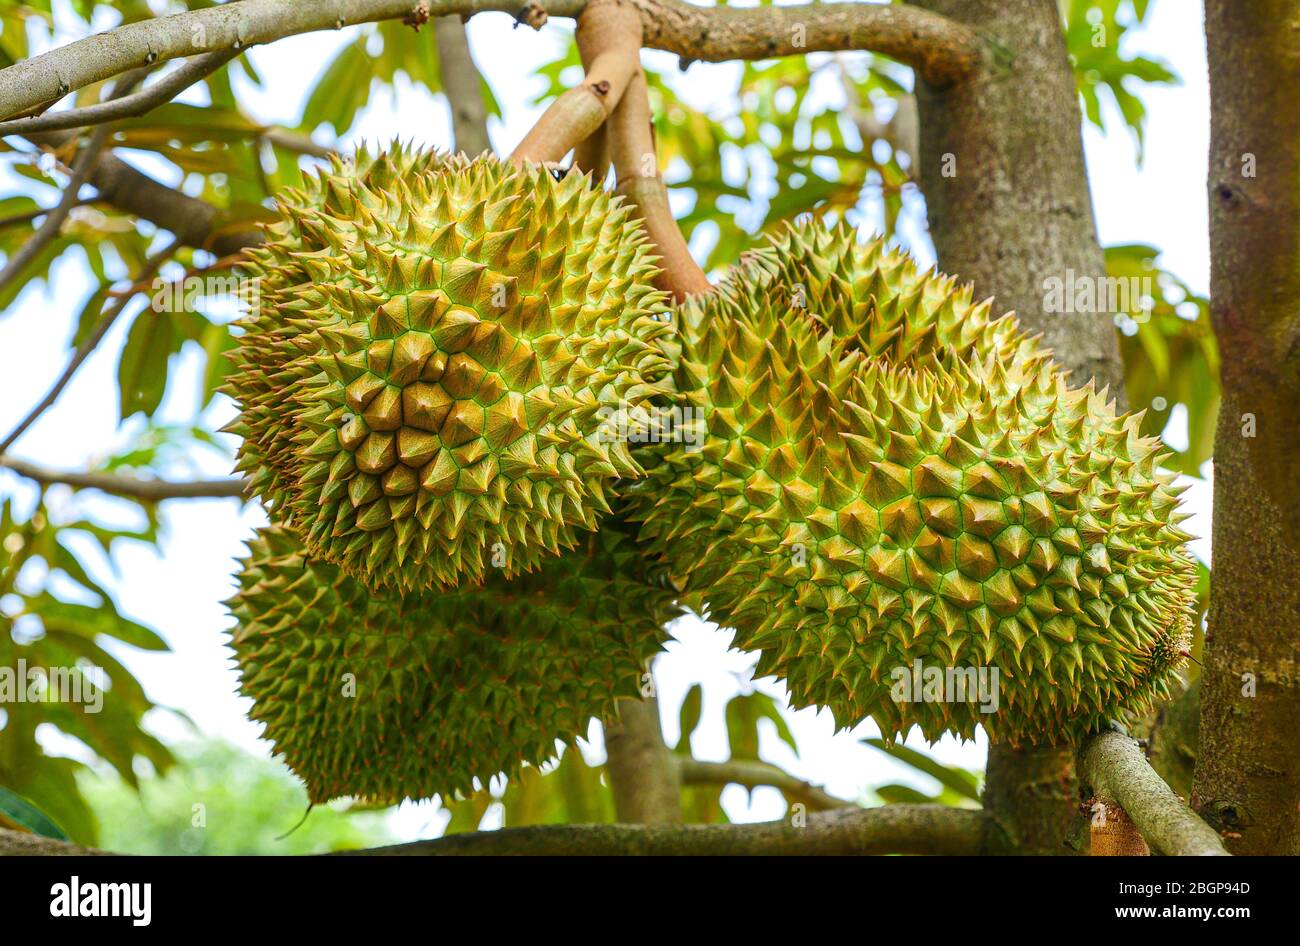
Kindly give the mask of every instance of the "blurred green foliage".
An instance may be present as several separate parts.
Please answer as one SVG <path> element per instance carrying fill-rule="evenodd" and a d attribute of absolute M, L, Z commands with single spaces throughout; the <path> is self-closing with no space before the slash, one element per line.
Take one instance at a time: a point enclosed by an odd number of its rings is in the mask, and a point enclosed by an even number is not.
<path fill-rule="evenodd" d="M 308 805 L 304 787 L 282 764 L 215 740 L 173 746 L 179 763 L 164 776 L 144 780 L 138 792 L 113 772 L 83 770 L 77 777 L 78 786 L 101 822 L 100 843 L 104 849 L 139 855 L 280 855 L 307 854 L 380 846 L 395 840 L 387 825 L 387 811 L 347 811 L 328 806 L 315 807 L 301 824 L 297 824 Z"/>
<path fill-rule="evenodd" d="M 110 549 L 118 540 L 156 541 L 156 524 L 151 521 L 141 528 L 107 527 L 89 519 L 53 514 L 43 495 L 25 516 L 11 498 L 0 500 L 0 671 L 24 691 L 24 696 L 8 695 L 0 709 L 0 787 L 22 795 L 61 826 L 73 840 L 92 844 L 97 838 L 96 818 L 77 789 L 76 776 L 85 766 L 74 758 L 47 753 L 45 736 L 55 733 L 81 743 L 108 763 L 128 785 L 137 786 L 136 761 L 147 760 L 156 770 L 165 771 L 174 761 L 168 749 L 142 727 L 142 717 L 154 706 L 136 680 L 107 648 L 116 644 L 155 651 L 168 649 L 166 643 L 152 630 L 121 615 L 108 591 L 91 574 L 111 568 Z M 52 672 L 70 675 L 66 692 L 50 684 Z M 46 681 L 34 690 L 28 685 L 37 669 Z M 99 562 L 89 566 L 85 559 L 92 547 Z"/>

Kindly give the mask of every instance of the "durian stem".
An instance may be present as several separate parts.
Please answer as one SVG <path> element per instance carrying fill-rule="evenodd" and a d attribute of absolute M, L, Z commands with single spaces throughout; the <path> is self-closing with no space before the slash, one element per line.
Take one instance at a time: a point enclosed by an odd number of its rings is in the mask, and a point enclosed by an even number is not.
<path fill-rule="evenodd" d="M 606 770 L 614 798 L 616 816 L 619 822 L 645 824 L 676 824 L 682 821 L 680 790 L 677 774 L 662 736 L 657 700 L 653 697 L 643 700 L 623 700 L 619 702 L 615 716 L 605 721 L 605 740 L 608 759 Z"/>
<path fill-rule="evenodd" d="M 1106 731 L 1090 738 L 1079 750 L 1079 768 L 1083 778 L 1100 801 L 1121 807 L 1153 850 L 1168 856 L 1191 855 L 1227 856 L 1227 852 L 1217 832 L 1202 820 L 1169 787 L 1150 766 L 1136 741 L 1117 731 Z"/>
<path fill-rule="evenodd" d="M 584 81 L 555 100 L 515 149 L 510 159 L 515 164 L 557 162 L 596 132 L 617 107 L 634 76 L 640 74 L 641 19 L 635 9 L 623 0 L 592 0 L 578 17 L 577 40 L 587 66 Z"/>
<path fill-rule="evenodd" d="M 658 285 L 680 301 L 689 296 L 711 292 L 712 287 L 703 271 L 694 260 L 671 211 L 665 186 L 659 173 L 649 105 L 647 85 L 643 74 L 638 72 L 608 124 L 611 156 L 615 170 L 617 191 L 630 200 L 637 209 L 650 238 L 660 255 L 663 269 Z"/>

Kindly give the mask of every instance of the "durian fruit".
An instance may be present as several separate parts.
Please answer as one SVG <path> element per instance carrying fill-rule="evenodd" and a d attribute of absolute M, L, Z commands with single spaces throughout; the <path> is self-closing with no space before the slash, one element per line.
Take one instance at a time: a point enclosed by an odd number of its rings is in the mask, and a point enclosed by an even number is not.
<path fill-rule="evenodd" d="M 929 740 L 948 732 L 970 737 L 981 723 L 992 739 L 1033 743 L 1066 741 L 1165 694 L 1187 643 L 1194 574 L 1170 476 L 1156 470 L 1163 457 L 1159 441 L 1138 435 L 1139 416 L 1117 414 L 1102 392 L 1069 388 L 1061 368 L 1008 317 L 991 319 L 989 302 L 973 303 L 970 288 L 919 267 L 878 240 L 860 246 L 849 228 L 793 227 L 744 260 L 722 290 L 679 307 L 675 406 L 686 426 L 649 451 L 646 479 L 631 486 L 643 537 L 687 587 L 687 602 L 736 630 L 736 646 L 761 652 L 757 672 L 783 678 L 795 704 L 827 707 L 845 728 L 872 717 L 887 737 L 902 736 L 915 724 Z"/>
<path fill-rule="evenodd" d="M 608 508 L 610 481 L 640 474 L 624 442 L 605 434 L 611 416 L 641 409 L 659 390 L 670 367 L 656 338 L 668 331 L 663 294 L 652 287 L 656 257 L 628 206 L 577 174 L 557 180 L 542 168 L 514 169 L 487 155 L 473 160 L 401 152 L 333 169 L 280 201 L 280 221 L 270 227 L 266 244 L 252 252 L 248 272 L 259 280 L 261 309 L 245 320 L 228 388 L 243 410 L 231 430 L 245 437 L 240 464 L 278 521 L 294 527 L 313 556 L 335 563 L 373 589 L 415 590 L 479 580 L 494 559 L 512 576 L 575 544 Z"/>
<path fill-rule="evenodd" d="M 547 560 L 538 571 L 509 581 L 496 571 L 480 586 L 399 596 L 373 593 L 332 565 L 311 561 L 293 532 L 277 525 L 259 531 L 252 541 L 231 607 L 237 621 L 232 642 L 240 672 L 242 693 L 254 700 L 250 718 L 263 722 L 275 749 L 305 782 L 313 803 L 348 795 L 386 803 L 469 791 L 500 773 L 512 774 L 524 763 L 541 764 L 556 754 L 556 742 L 584 735 L 590 718 L 607 716 L 617 698 L 638 698 L 647 663 L 664 641 L 663 625 L 677 615 L 672 588 L 655 581 L 617 520 L 607 520 L 598 534 L 584 534 L 580 548 Z"/>

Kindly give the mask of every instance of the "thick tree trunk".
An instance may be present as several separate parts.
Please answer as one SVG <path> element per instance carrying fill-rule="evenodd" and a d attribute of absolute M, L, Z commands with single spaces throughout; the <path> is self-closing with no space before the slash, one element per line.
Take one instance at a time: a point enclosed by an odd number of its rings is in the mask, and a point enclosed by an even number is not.
<path fill-rule="evenodd" d="M 1040 333 L 1078 385 L 1093 377 L 1116 393 L 1122 389 L 1122 368 L 1111 314 L 1046 313 L 1045 279 L 1104 276 L 1104 258 L 1097 239 L 1082 147 L 1081 118 L 1056 0 L 920 0 L 917 4 L 967 24 L 1000 47 L 972 79 L 940 90 L 918 82 L 922 180 L 933 238 L 942 269 L 974 283 L 977 296 L 995 295 L 999 311 L 1014 310 L 1028 330 Z"/>
<path fill-rule="evenodd" d="M 1201 703 L 1200 748 L 1194 782 L 1194 804 L 1209 822 L 1224 831 L 1230 851 L 1240 854 L 1300 854 L 1300 750 L 1295 727 L 1300 723 L 1300 585 L 1296 562 L 1300 551 L 1300 507 L 1296 493 L 1300 455 L 1300 152 L 1300 115 L 1293 100 L 1300 83 L 1300 0 L 1206 0 L 1206 26 L 1211 93 L 1211 148 L 1209 178 L 1212 318 L 1222 353 L 1222 401 L 1214 455 L 1213 585 Z"/>
<path fill-rule="evenodd" d="M 918 81 L 921 184 L 926 197 L 931 230 L 942 269 L 974 283 L 977 296 L 995 295 L 998 311 L 1014 310 L 1027 330 L 1040 332 L 1077 385 L 1093 378 L 1122 398 L 1122 370 L 1111 314 L 1060 314 L 1046 311 L 1046 280 L 1104 276 L 1104 258 L 1096 236 L 1082 146 L 1081 117 L 1056 0 L 919 0 L 918 4 L 971 27 L 992 44 L 993 51 L 972 78 L 940 89 Z M 989 751 L 987 803 L 1019 854 L 1086 853 L 1086 831 L 1079 832 L 1078 801 L 1072 751 L 1066 748 L 1019 750 L 996 746 Z"/>

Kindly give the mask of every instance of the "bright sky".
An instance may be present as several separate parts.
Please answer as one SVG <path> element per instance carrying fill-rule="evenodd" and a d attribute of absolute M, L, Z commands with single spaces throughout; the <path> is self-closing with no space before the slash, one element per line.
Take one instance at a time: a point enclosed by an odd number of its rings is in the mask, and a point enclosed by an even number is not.
<path fill-rule="evenodd" d="M 113 647 L 157 703 L 182 709 L 204 735 L 224 738 L 259 752 L 270 752 L 239 698 L 223 631 L 231 624 L 221 603 L 232 591 L 233 560 L 263 516 L 255 505 L 241 509 L 233 500 L 172 501 L 163 508 L 166 533 L 161 555 L 144 546 L 121 541 L 113 556 L 117 574 L 105 566 L 92 572 L 116 593 L 122 612 L 158 629 L 174 648 L 170 654 L 147 654 Z M 1101 243 L 1145 242 L 1163 249 L 1162 264 L 1200 293 L 1208 290 L 1208 248 L 1204 185 L 1208 144 L 1208 94 L 1200 3 L 1193 0 L 1155 0 L 1148 27 L 1128 33 L 1124 52 L 1166 59 L 1184 82 L 1178 86 L 1136 88 L 1149 109 L 1145 166 L 1136 167 L 1134 144 L 1112 109 L 1110 133 L 1085 128 L 1086 151 Z M 66 362 L 73 318 L 92 288 L 87 267 L 76 256 L 59 261 L 49 285 L 31 286 L 0 320 L 0 431 L 8 431 L 42 395 Z M 749 682 L 752 658 L 728 648 L 730 635 L 692 618 L 673 626 L 675 640 L 656 664 L 666 738 L 676 741 L 679 702 L 693 682 L 705 684 L 704 717 L 691 746 L 699 758 L 724 759 L 727 752 L 722 707 L 735 694 L 754 687 L 781 697 L 782 689 L 771 681 Z M 57 403 L 15 447 L 13 454 L 51 466 L 76 469 L 124 444 L 130 432 L 118 430 L 114 375 L 128 320 L 123 318 Z M 845 797 L 856 798 L 869 785 L 900 781 L 931 792 L 936 784 L 857 741 L 877 733 L 871 723 L 836 736 L 829 715 L 806 710 L 786 713 L 801 750 L 797 760 L 765 721 L 760 750 L 765 757 Z M 481 14 L 469 26 L 473 52 L 505 109 L 505 120 L 491 129 L 498 152 L 509 152 L 541 111 L 526 104 L 542 83 L 530 74 L 566 42 L 571 21 L 558 21 L 538 32 L 513 28 L 507 15 Z M 243 101 L 265 123 L 295 124 L 312 81 L 353 29 L 293 38 L 249 53 L 264 81 L 264 89 L 248 89 Z M 450 128 L 445 106 L 399 81 L 397 96 L 378 95 L 349 139 L 387 140 L 396 135 L 446 147 Z M 717 115 L 731 110 L 736 66 L 698 64 L 679 74 L 674 55 L 650 52 L 644 61 L 665 71 L 690 103 Z M 182 371 L 172 384 L 159 420 L 183 423 L 191 416 L 199 385 L 195 358 L 182 354 Z M 781 815 L 784 803 L 772 788 L 748 794 L 734 785 L 723 796 L 733 820 L 766 820 Z M 428 803 L 404 806 L 393 822 L 397 833 L 411 839 L 434 834 L 445 818 Z M 1184 501 L 1196 515 L 1183 527 L 1200 537 L 1194 549 L 1208 561 L 1209 481 L 1195 481 Z M 943 761 L 981 769 L 986 746 L 945 739 L 928 751 Z M 71 501 L 63 490 L 50 490 L 50 498 L 119 518 L 131 507 L 90 493 Z M 229 462 L 214 454 L 196 458 L 198 469 L 167 471 L 176 475 L 226 476 Z M 30 504 L 31 485 L 0 469 L 0 495 L 15 494 Z M 136 165 L 175 184 L 177 176 L 147 154 L 126 153 Z M 166 739 L 187 735 L 169 716 L 150 721 Z M 1165 436 L 1177 446 L 1186 438 L 1179 407 Z M 233 413 L 228 401 L 213 406 L 207 418 L 218 427 Z M 928 262 L 931 252 L 923 233 L 912 246 Z M 597 726 L 593 726 L 592 762 L 603 757 Z M 301 813 L 286 813 L 287 828 Z"/>

